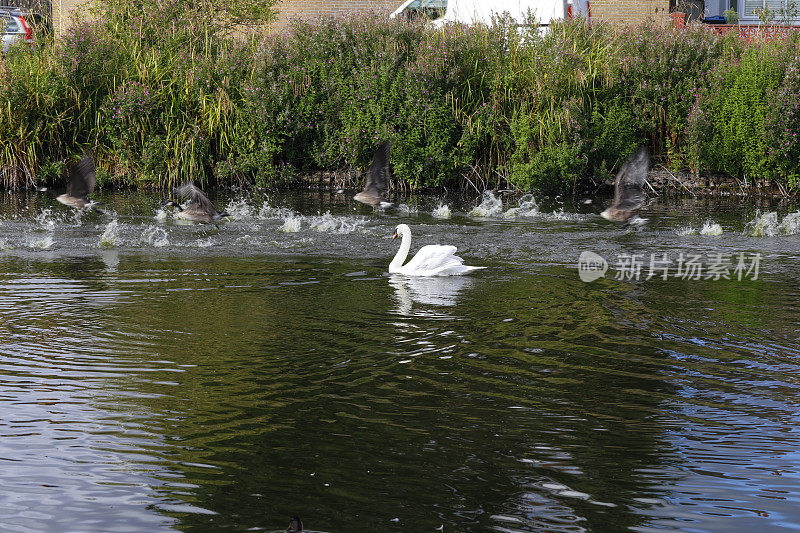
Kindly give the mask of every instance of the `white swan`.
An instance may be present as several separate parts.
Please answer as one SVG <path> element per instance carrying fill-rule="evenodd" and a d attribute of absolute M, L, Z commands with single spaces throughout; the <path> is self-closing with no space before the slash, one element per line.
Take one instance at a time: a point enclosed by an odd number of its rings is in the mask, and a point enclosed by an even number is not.
<path fill-rule="evenodd" d="M 403 265 L 409 253 L 411 242 L 411 230 L 407 224 L 399 224 L 396 229 L 393 239 L 400 235 L 402 239 L 399 250 L 389 265 L 389 274 L 401 274 L 411 276 L 438 276 L 461 275 L 486 267 L 467 266 L 463 264 L 463 259 L 455 255 L 457 247 L 449 245 L 427 245 L 421 248 L 407 264 Z"/>

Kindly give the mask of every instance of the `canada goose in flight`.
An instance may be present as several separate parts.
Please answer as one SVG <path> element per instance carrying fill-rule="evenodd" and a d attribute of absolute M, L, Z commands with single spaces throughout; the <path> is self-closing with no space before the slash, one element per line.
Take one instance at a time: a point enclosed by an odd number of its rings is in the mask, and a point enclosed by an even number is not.
<path fill-rule="evenodd" d="M 375 153 L 370 167 L 367 176 L 363 190 L 354 196 L 355 200 L 368 205 L 386 207 L 393 205 L 385 199 L 384 195 L 388 187 L 388 183 L 390 175 L 389 170 L 389 162 L 391 146 L 390 142 L 386 141 L 380 145 Z"/>
<path fill-rule="evenodd" d="M 179 204 L 171 200 L 167 201 L 163 206 L 177 207 L 179 211 L 176 217 L 194 222 L 200 222 L 215 223 L 224 217 L 230 216 L 226 211 L 218 212 L 210 200 L 206 197 L 204 193 L 192 183 L 188 182 L 180 187 L 176 191 L 177 195 L 183 200 L 187 202 L 186 208 L 182 208 Z"/>
<path fill-rule="evenodd" d="M 88 197 L 93 191 L 96 180 L 95 165 L 92 156 L 87 153 L 80 162 L 70 168 L 69 173 L 69 179 L 66 193 L 57 197 L 58 201 L 63 204 L 81 210 L 92 207 L 98 203 L 88 199 Z"/>
<path fill-rule="evenodd" d="M 642 224 L 648 220 L 635 216 L 644 203 L 645 197 L 643 188 L 649 168 L 650 160 L 649 148 L 642 146 L 630 157 L 624 162 L 615 179 L 615 194 L 611 205 L 601 213 L 602 217 L 610 221 L 632 224 Z"/>

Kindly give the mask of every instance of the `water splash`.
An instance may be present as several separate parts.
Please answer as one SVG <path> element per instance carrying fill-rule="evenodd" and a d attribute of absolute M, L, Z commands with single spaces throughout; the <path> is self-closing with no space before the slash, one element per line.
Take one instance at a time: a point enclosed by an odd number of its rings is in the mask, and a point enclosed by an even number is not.
<path fill-rule="evenodd" d="M 169 218 L 170 214 L 170 213 L 162 207 L 158 209 L 155 215 L 154 219 L 160 223 L 166 222 L 165 221 Z"/>
<path fill-rule="evenodd" d="M 677 235 L 682 236 L 696 235 L 697 234 L 697 230 L 696 229 L 691 227 L 692 226 L 686 226 L 684 227 L 678 228 L 676 231 Z"/>
<path fill-rule="evenodd" d="M 366 224 L 366 219 L 362 219 L 346 216 L 333 216 L 329 211 L 322 215 L 309 218 L 310 227 L 317 231 L 329 233 L 348 234 L 352 233 L 362 227 Z"/>
<path fill-rule="evenodd" d="M 38 225 L 47 230 L 52 231 L 54 230 L 58 221 L 57 219 L 58 217 L 54 214 L 50 208 L 46 208 L 40 213 L 36 217 L 36 221 Z"/>
<path fill-rule="evenodd" d="M 162 247 L 169 244 L 167 231 L 162 228 L 154 226 L 149 226 L 144 229 L 140 237 L 139 241 L 139 245 L 146 246 Z"/>
<path fill-rule="evenodd" d="M 279 218 L 286 219 L 294 216 L 295 212 L 289 208 L 283 207 L 273 207 L 266 201 L 264 201 L 258 212 L 258 218 L 263 219 L 272 219 Z"/>
<path fill-rule="evenodd" d="M 29 239 L 27 244 L 29 248 L 38 249 L 47 249 L 51 248 L 54 243 L 54 239 L 52 235 L 48 235 L 41 239 Z"/>
<path fill-rule="evenodd" d="M 190 245 L 195 247 L 204 248 L 210 247 L 215 245 L 215 240 L 211 237 L 205 239 L 199 239 L 190 243 Z"/>
<path fill-rule="evenodd" d="M 404 203 L 397 206 L 398 211 L 403 215 L 418 215 L 418 209 L 416 206 L 412 206 Z"/>
<path fill-rule="evenodd" d="M 295 233 L 300 231 L 301 227 L 301 217 L 297 217 L 292 214 L 286 218 L 285 217 L 284 223 L 279 229 L 278 231 L 289 233 Z"/>
<path fill-rule="evenodd" d="M 470 216 L 483 217 L 492 217 L 500 215 L 502 212 L 502 200 L 494 195 L 494 191 L 488 190 L 483 193 L 482 201 L 479 205 L 472 209 L 469 213 Z"/>
<path fill-rule="evenodd" d="M 745 233 L 754 237 L 769 237 L 777 235 L 779 231 L 777 212 L 769 212 L 759 216 L 758 213 L 755 219 L 745 226 Z"/>
<path fill-rule="evenodd" d="M 800 233 L 800 212 L 789 213 L 779 222 L 778 216 L 777 212 L 769 212 L 762 215 L 757 214 L 755 218 L 745 226 L 744 233 L 751 236 L 758 237 L 771 237 L 779 235 L 794 235 Z"/>
<path fill-rule="evenodd" d="M 541 213 L 538 215 L 551 220 L 562 221 L 574 221 L 583 220 L 584 216 L 578 213 L 567 212 L 562 208 L 558 210 L 551 213 Z M 643 223 L 647 221 L 647 219 L 639 219 Z M 631 223 L 633 224 L 637 223 L 632 220 Z"/>
<path fill-rule="evenodd" d="M 532 195 L 524 195 L 518 202 L 517 207 L 509 208 L 503 215 L 504 218 L 509 219 L 520 217 L 534 217 L 541 214 L 537 203 Z"/>
<path fill-rule="evenodd" d="M 720 224 L 717 223 L 712 220 L 707 220 L 701 228 L 699 234 L 707 236 L 718 236 L 723 234 L 723 229 Z"/>
<path fill-rule="evenodd" d="M 250 205 L 249 205 L 245 199 L 238 199 L 229 201 L 224 210 L 228 213 L 231 220 L 242 220 L 254 218 L 254 208 Z"/>
<path fill-rule="evenodd" d="M 84 214 L 89 211 L 89 208 L 85 209 L 72 209 L 71 214 L 72 224 L 76 226 L 80 226 L 81 225 Z"/>
<path fill-rule="evenodd" d="M 118 221 L 114 219 L 106 225 L 103 233 L 100 239 L 100 243 L 99 243 L 101 247 L 112 247 L 116 244 L 118 236 Z"/>
<path fill-rule="evenodd" d="M 443 219 L 449 219 L 451 216 L 451 211 L 448 205 L 442 202 L 440 202 L 437 207 L 433 210 L 432 215 L 434 218 Z"/>
<path fill-rule="evenodd" d="M 13 248 L 11 244 L 10 245 L 6 239 L 0 239 L 0 250 L 9 250 Z"/>
<path fill-rule="evenodd" d="M 779 230 L 782 234 L 789 235 L 795 235 L 800 233 L 800 212 L 794 212 L 786 215 L 779 225 Z"/>

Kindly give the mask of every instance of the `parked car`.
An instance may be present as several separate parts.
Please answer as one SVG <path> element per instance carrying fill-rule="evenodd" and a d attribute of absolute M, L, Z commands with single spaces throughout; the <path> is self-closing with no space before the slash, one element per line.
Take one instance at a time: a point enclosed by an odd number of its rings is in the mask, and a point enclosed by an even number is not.
<path fill-rule="evenodd" d="M 49 26 L 43 16 L 37 13 L 23 12 L 19 7 L 0 7 L 0 37 L 2 40 L 2 53 L 8 52 L 10 46 L 15 43 L 20 41 L 34 44 L 37 29 L 41 29 L 42 32 L 49 32 Z"/>
<path fill-rule="evenodd" d="M 446 10 L 448 0 L 407 0 L 389 16 L 394 17 L 401 16 L 412 19 L 423 16 L 430 20 L 436 20 L 443 16 Z"/>
<path fill-rule="evenodd" d="M 581 16 L 589 17 L 589 0 L 407 0 L 399 8 L 392 13 L 391 17 L 404 16 L 409 18 L 424 15 L 438 26 L 447 22 L 476 23 L 491 24 L 493 17 L 507 13 L 520 24 L 524 24 L 529 14 L 534 16 L 545 28 L 549 23 L 566 18 Z"/>

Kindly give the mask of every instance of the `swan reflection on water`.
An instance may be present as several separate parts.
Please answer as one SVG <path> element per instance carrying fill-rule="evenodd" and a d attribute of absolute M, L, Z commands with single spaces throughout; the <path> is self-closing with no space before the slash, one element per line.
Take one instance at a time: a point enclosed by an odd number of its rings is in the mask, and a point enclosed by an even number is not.
<path fill-rule="evenodd" d="M 427 309 L 423 311 L 412 312 L 414 304 L 429 306 L 455 306 L 462 291 L 472 285 L 474 281 L 472 278 L 461 276 L 434 276 L 430 277 L 410 276 L 394 274 L 389 277 L 389 283 L 395 290 L 395 298 L 397 302 L 397 313 L 403 315 L 421 315 L 444 316 L 434 310 Z"/>

